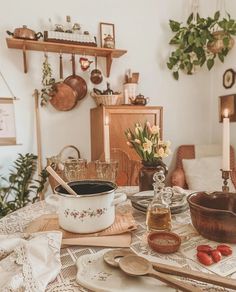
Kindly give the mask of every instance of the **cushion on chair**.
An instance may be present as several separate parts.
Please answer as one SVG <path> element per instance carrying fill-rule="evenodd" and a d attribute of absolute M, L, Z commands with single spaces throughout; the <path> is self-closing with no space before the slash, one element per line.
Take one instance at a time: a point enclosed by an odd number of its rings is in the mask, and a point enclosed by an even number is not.
<path fill-rule="evenodd" d="M 207 157 L 203 157 L 194 159 L 184 159 L 182 160 L 186 181 L 188 185 L 189 189 L 197 191 L 207 191 L 211 192 L 216 191 L 222 191 L 223 180 L 222 179 L 222 174 L 220 170 L 221 168 L 222 160 L 222 156 L 211 156 Z M 227 181 L 230 191 L 236 191 L 232 183 L 231 179 Z"/>

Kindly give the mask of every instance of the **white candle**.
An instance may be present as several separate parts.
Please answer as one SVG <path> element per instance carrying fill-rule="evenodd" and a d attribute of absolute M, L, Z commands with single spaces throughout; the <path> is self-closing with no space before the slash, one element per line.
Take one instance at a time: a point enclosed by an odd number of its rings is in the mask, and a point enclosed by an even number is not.
<path fill-rule="evenodd" d="M 128 104 L 129 104 L 129 97 L 128 90 L 126 89 L 124 90 L 125 102 L 123 103 Z"/>
<path fill-rule="evenodd" d="M 109 127 L 109 117 L 107 116 L 105 117 L 104 132 L 104 147 L 105 157 L 105 161 L 110 161 L 110 144 Z"/>
<path fill-rule="evenodd" d="M 223 121 L 223 148 L 222 165 L 222 169 L 226 171 L 229 171 L 230 169 L 230 133 L 228 113 L 229 113 L 228 109 L 225 109 L 223 115 L 224 116 Z"/>

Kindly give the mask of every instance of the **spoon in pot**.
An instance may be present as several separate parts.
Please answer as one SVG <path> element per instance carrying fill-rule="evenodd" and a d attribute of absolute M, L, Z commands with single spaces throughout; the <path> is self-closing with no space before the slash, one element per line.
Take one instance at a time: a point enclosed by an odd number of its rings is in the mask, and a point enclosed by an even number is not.
<path fill-rule="evenodd" d="M 69 193 L 70 194 L 77 197 L 80 197 L 65 181 L 55 172 L 51 166 L 48 166 L 46 169 L 53 177 L 58 183 L 66 189 Z"/>
<path fill-rule="evenodd" d="M 144 276 L 144 275 L 155 278 L 165 283 L 174 288 L 187 292 L 197 292 L 204 291 L 201 289 L 180 281 L 170 276 L 154 270 L 151 263 L 147 260 L 144 258 L 134 255 L 128 255 L 120 259 L 119 264 L 120 269 L 130 276 Z"/>

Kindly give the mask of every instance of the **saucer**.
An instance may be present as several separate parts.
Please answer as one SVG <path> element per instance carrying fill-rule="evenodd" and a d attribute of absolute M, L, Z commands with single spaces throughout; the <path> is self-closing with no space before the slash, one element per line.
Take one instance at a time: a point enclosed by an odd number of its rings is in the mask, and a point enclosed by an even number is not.
<path fill-rule="evenodd" d="M 105 249 L 94 254 L 90 254 L 79 257 L 76 263 L 77 269 L 78 269 L 76 279 L 77 282 L 84 287 L 93 291 L 106 292 L 150 292 L 156 291 L 161 292 L 174 292 L 175 290 L 160 281 L 156 279 L 144 276 L 134 277 L 127 275 L 118 268 L 112 267 L 105 263 L 103 259 L 103 254 L 110 249 Z"/>

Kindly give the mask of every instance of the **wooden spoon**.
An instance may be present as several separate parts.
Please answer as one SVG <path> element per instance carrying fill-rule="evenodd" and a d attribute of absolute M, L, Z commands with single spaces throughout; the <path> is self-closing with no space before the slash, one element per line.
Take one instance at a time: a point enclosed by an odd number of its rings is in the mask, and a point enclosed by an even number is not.
<path fill-rule="evenodd" d="M 179 276 L 188 278 L 215 285 L 231 289 L 236 290 L 236 280 L 224 277 L 218 275 L 210 274 L 192 270 L 188 270 L 184 268 L 181 268 L 165 264 L 158 263 L 154 262 L 152 262 L 153 268 L 158 271 L 164 273 Z M 114 249 L 116 250 L 111 250 L 105 253 L 103 257 L 105 262 L 110 265 L 114 267 L 119 267 L 119 263 L 118 260 L 119 260 L 125 256 L 130 255 L 135 255 L 135 254 L 132 250 L 128 249 Z"/>
<path fill-rule="evenodd" d="M 55 172 L 51 166 L 48 166 L 46 169 L 53 177 L 58 183 L 66 189 L 69 193 L 70 194 L 77 197 L 79 197 L 81 196 L 77 194 L 63 179 Z"/>
<path fill-rule="evenodd" d="M 203 291 L 203 290 L 199 288 L 175 279 L 170 276 L 154 270 L 151 263 L 147 260 L 144 258 L 134 255 L 129 255 L 120 259 L 119 264 L 120 269 L 130 276 L 144 276 L 144 275 L 155 278 L 165 283 L 174 288 L 187 292 L 198 292 Z"/>

